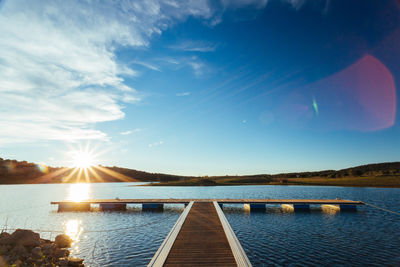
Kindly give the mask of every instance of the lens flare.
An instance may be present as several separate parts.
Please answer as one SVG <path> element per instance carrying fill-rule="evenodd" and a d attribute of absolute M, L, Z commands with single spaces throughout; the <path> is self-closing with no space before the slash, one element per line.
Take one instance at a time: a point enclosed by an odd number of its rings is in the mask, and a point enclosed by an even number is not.
<path fill-rule="evenodd" d="M 312 104 L 316 115 L 318 116 L 319 112 L 318 109 L 318 105 L 314 97 L 313 96 Z"/>
<path fill-rule="evenodd" d="M 48 166 L 47 166 L 43 164 L 38 164 L 37 166 L 39 170 L 43 173 L 48 173 L 49 169 L 48 171 Z"/>
<path fill-rule="evenodd" d="M 292 127 L 314 127 L 319 129 L 336 130 L 376 131 L 388 128 L 393 126 L 395 122 L 397 106 L 396 88 L 393 75 L 386 65 L 377 58 L 371 55 L 366 55 L 344 69 L 323 79 L 301 87 L 284 95 L 275 113 L 277 114 L 277 121 Z M 319 107 L 323 107 L 323 113 L 319 114 Z M 315 121 L 316 115 L 320 118 Z M 313 100 L 310 104 L 310 96 Z"/>

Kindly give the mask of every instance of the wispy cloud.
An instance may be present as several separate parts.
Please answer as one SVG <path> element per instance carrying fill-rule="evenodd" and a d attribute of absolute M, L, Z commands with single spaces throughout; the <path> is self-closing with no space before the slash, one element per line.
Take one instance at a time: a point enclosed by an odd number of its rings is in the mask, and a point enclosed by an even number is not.
<path fill-rule="evenodd" d="M 309 3 L 317 2 L 316 1 L 308 0 L 283 0 L 281 1 L 286 2 L 290 4 L 294 9 L 299 10 L 308 2 Z M 323 7 L 322 13 L 325 14 L 329 11 L 329 8 L 331 4 L 331 0 L 322 0 L 318 2 L 324 4 L 324 9 Z"/>
<path fill-rule="evenodd" d="M 197 76 L 201 76 L 203 73 L 205 65 L 204 63 L 197 61 L 193 60 L 195 61 L 188 62 L 188 65 L 192 68 L 195 75 Z"/>
<path fill-rule="evenodd" d="M 175 59 L 177 58 L 167 57 L 164 57 L 156 59 L 160 62 L 166 63 L 169 64 L 178 65 L 180 64 L 179 60 Z"/>
<path fill-rule="evenodd" d="M 162 64 L 167 65 L 171 68 L 175 69 L 176 70 L 183 68 L 190 68 L 195 76 L 199 76 L 203 75 L 206 71 L 208 66 L 207 65 L 207 64 L 196 56 L 190 56 L 192 57 L 185 56 L 181 56 L 183 57 L 177 57 L 173 58 L 169 57 L 161 58 L 158 59 Z"/>
<path fill-rule="evenodd" d="M 172 24 L 189 16 L 205 19 L 211 18 L 213 12 L 206 0 L 192 1 L 180 3 L 173 1 L 96 1 L 90 3 L 86 1 L 40 1 L 17 0 L 5 2 L 0 14 L 0 49 L 7 52 L 0 55 L 0 143 L 22 142 L 40 140 L 63 140 L 98 139 L 107 140 L 107 134 L 94 128 L 96 123 L 121 119 L 124 117 L 123 106 L 124 101 L 130 103 L 140 101 L 139 93 L 124 81 L 126 77 L 138 75 L 137 71 L 119 61 L 115 53 L 116 49 L 121 46 L 146 47 L 153 35 L 158 35 Z M 156 66 L 142 62 L 135 62 L 150 69 L 159 70 Z"/>
<path fill-rule="evenodd" d="M 184 51 L 193 52 L 212 52 L 216 50 L 218 46 L 219 45 L 210 42 L 202 41 L 195 41 L 188 40 L 181 42 L 181 43 L 170 46 L 171 49 Z"/>
<path fill-rule="evenodd" d="M 264 8 L 268 2 L 268 0 L 221 0 L 221 2 L 224 8 L 240 8 L 244 6 L 252 6 L 259 9 Z"/>
<path fill-rule="evenodd" d="M 134 64 L 142 66 L 151 70 L 157 71 L 161 71 L 159 67 L 153 64 L 147 62 L 141 61 L 132 61 L 131 64 Z"/>
<path fill-rule="evenodd" d="M 124 131 L 119 134 L 123 135 L 129 135 L 133 133 L 133 131 L 129 130 L 128 131 Z"/>
<path fill-rule="evenodd" d="M 190 92 L 180 92 L 182 93 L 177 93 L 176 96 L 180 97 L 187 96 L 188 96 L 192 93 Z"/>
<path fill-rule="evenodd" d="M 3 2 L 0 17 L 0 51 L 0 96 L 0 144 L 40 140 L 64 140 L 95 139 L 108 140 L 107 134 L 95 129 L 96 123 L 121 119 L 125 116 L 123 108 L 126 104 L 140 101 L 140 93 L 133 88 L 131 83 L 126 82 L 129 77 L 140 75 L 137 71 L 120 60 L 116 52 L 120 47 L 141 48 L 149 47 L 152 37 L 160 34 L 167 29 L 191 16 L 209 24 L 215 24 L 221 22 L 221 9 L 207 0 L 192 0 L 186 1 L 164 0 L 130 1 L 91 1 L 65 0 L 44 1 L 14 0 Z M 211 52 L 217 49 L 217 44 L 198 41 L 188 41 L 177 45 L 175 49 L 196 52 Z M 169 57 L 170 64 L 190 67 L 196 76 L 202 75 L 206 69 L 206 64 L 197 58 L 191 58 L 184 63 L 180 63 Z M 223 0 L 223 7 L 233 7 L 252 6 L 258 8 L 264 7 L 267 0 Z M 133 63 L 159 72 L 160 67 L 144 61 L 137 61 Z"/>
<path fill-rule="evenodd" d="M 120 133 L 122 135 L 130 135 L 141 131 L 143 129 L 134 129 L 132 130 L 127 130 Z"/>
<path fill-rule="evenodd" d="M 153 142 L 155 143 L 148 144 L 149 149 L 150 148 L 162 145 L 163 144 L 165 143 L 163 141 L 159 141 L 157 142 Z"/>
<path fill-rule="evenodd" d="M 192 57 L 187 59 L 184 61 L 186 65 L 188 65 L 193 71 L 196 77 L 197 75 L 198 77 L 204 74 L 207 69 L 207 65 L 201 60 L 196 56 L 192 56 Z"/>

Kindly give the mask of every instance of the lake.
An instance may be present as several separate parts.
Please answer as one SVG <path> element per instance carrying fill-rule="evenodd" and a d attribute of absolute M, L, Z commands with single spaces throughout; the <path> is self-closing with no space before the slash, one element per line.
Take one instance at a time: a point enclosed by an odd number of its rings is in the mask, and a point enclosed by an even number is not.
<path fill-rule="evenodd" d="M 231 186 L 209 187 L 164 187 L 132 186 L 138 183 L 105 183 L 84 185 L 56 184 L 34 185 L 0 185 L 0 228 L 11 232 L 16 228 L 32 229 L 40 233 L 42 238 L 53 238 L 60 233 L 67 233 L 75 240 L 71 249 L 71 255 L 84 258 L 87 266 L 146 266 L 183 210 L 183 205 L 166 205 L 164 212 L 141 212 L 140 205 L 130 205 L 127 212 L 57 212 L 57 205 L 50 205 L 50 201 L 70 199 L 77 200 L 87 198 L 270 198 L 350 199 L 359 200 L 398 212 L 400 212 L 400 189 L 305 186 Z M 357 212 L 343 213 L 328 213 L 315 206 L 307 213 L 292 213 L 282 212 L 279 206 L 272 206 L 262 213 L 246 213 L 241 205 L 224 205 L 224 212 L 248 256 L 254 266 L 317 266 L 321 265 L 338 266 L 342 265 L 351 266 L 400 266 L 400 216 L 368 206 L 360 206 Z"/>

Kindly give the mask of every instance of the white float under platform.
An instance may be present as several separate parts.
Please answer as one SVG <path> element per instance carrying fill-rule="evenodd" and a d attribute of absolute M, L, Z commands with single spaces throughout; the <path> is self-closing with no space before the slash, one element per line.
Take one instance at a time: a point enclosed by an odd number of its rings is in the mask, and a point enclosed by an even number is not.
<path fill-rule="evenodd" d="M 266 210 L 266 204 L 258 203 L 245 203 L 244 206 L 244 210 L 248 212 L 252 211 L 255 212 L 265 212 Z"/>
<path fill-rule="evenodd" d="M 310 209 L 310 205 L 308 204 L 282 204 L 282 210 L 287 211 L 309 211 Z"/>
<path fill-rule="evenodd" d="M 338 204 L 340 205 L 321 205 L 322 210 L 326 210 L 341 211 L 356 211 L 357 209 L 356 205 L 342 205 Z"/>

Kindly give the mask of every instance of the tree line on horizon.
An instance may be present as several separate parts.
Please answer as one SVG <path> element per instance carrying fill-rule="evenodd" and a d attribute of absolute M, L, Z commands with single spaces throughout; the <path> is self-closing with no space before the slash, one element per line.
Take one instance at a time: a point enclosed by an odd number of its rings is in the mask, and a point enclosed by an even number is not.
<path fill-rule="evenodd" d="M 151 173 L 132 169 L 116 167 L 102 167 L 120 174 L 130 179 L 123 181 L 140 182 L 164 182 L 188 180 L 195 178 L 210 179 L 227 178 L 231 177 L 237 179 L 242 182 L 248 179 L 262 179 L 307 178 L 315 177 L 330 178 L 361 177 L 400 176 L 400 162 L 389 162 L 385 163 L 369 164 L 338 170 L 329 170 L 309 172 L 299 172 L 275 174 L 266 174 L 226 176 L 207 176 L 201 177 L 172 175 L 174 174 Z M 55 167 L 45 166 L 25 161 L 20 161 L 0 158 L 0 184 L 45 183 L 62 183 L 64 178 L 74 170 L 68 168 L 64 173 L 50 176 L 63 168 Z M 122 182 L 121 179 L 103 171 L 95 170 L 101 179 L 94 179 L 90 176 L 90 182 Z M 41 177 L 47 176 L 51 178 L 42 180 Z M 78 182 L 75 178 L 67 182 Z M 86 180 L 79 180 L 83 182 Z"/>

